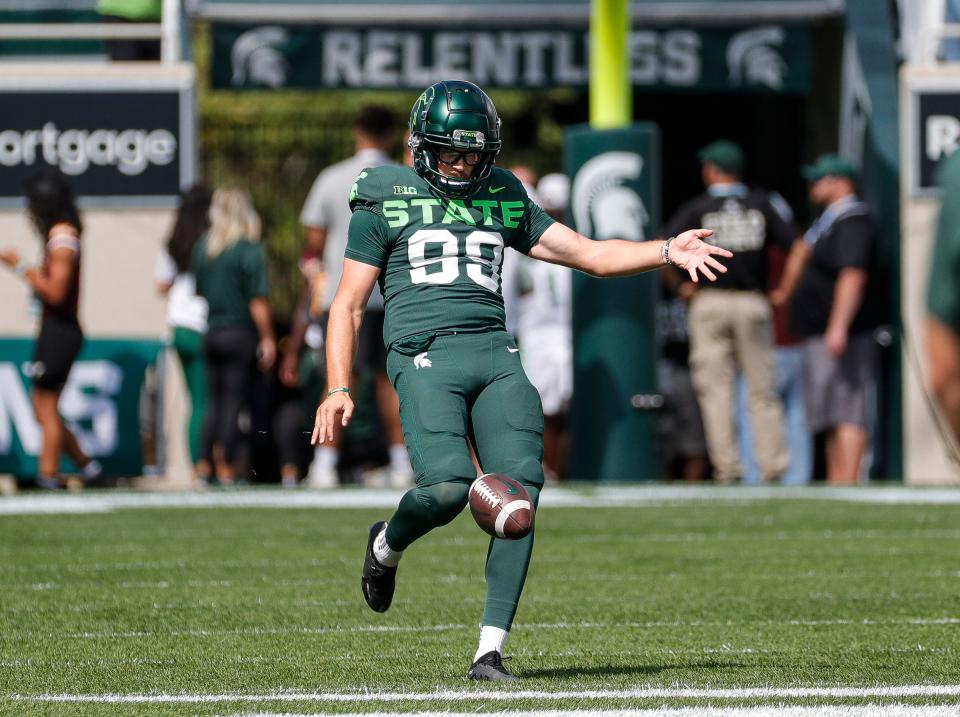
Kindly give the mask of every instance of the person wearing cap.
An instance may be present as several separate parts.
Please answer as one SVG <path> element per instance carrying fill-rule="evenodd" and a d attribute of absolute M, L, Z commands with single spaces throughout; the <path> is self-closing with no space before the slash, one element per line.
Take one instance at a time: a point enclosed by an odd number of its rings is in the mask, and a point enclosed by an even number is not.
<path fill-rule="evenodd" d="M 743 477 L 743 468 L 738 449 L 734 419 L 735 385 L 738 370 L 747 382 L 754 445 L 763 482 L 778 480 L 788 468 L 789 454 L 785 444 L 783 406 L 777 393 L 771 300 L 768 296 L 767 251 L 772 244 L 782 246 L 792 256 L 803 249 L 796 230 L 776 209 L 767 190 L 747 187 L 741 180 L 745 157 L 740 147 L 729 140 L 717 140 L 698 152 L 706 192 L 681 205 L 664 227 L 663 236 L 670 236 L 691 223 L 710 228 L 718 245 L 735 253 L 728 263 L 728 271 L 707 289 L 686 281 L 678 283 L 677 293 L 690 301 L 689 318 L 690 362 L 693 382 L 701 412 L 709 456 L 717 483 L 734 483 Z M 783 295 L 779 285 L 770 297 Z"/>
<path fill-rule="evenodd" d="M 393 148 L 398 130 L 398 119 L 390 109 L 379 105 L 369 105 L 360 109 L 353 123 L 354 155 L 321 171 L 311 187 L 300 216 L 306 235 L 304 263 L 311 287 L 306 298 L 310 311 L 299 310 L 288 346 L 281 364 L 280 379 L 286 386 L 295 386 L 298 380 L 300 354 L 311 333 L 314 345 L 322 345 L 326 339 L 321 330 L 319 336 L 310 330 L 311 317 L 321 316 L 320 327 L 326 327 L 328 314 L 343 272 L 345 247 L 352 214 L 347 198 L 359 174 L 366 169 L 393 164 L 388 152 Z M 353 367 L 355 376 L 368 373 L 374 378 L 376 404 L 388 443 L 389 466 L 385 476 L 391 487 L 406 487 L 413 482 L 413 475 L 405 445 L 400 420 L 398 396 L 386 373 L 386 351 L 381 340 L 385 318 L 384 298 L 375 287 L 367 303 Z M 339 484 L 338 464 L 340 460 L 341 432 L 328 444 L 316 447 L 305 483 L 306 487 L 320 490 L 334 488 Z"/>
<path fill-rule="evenodd" d="M 960 285 L 956 279 L 960 274 L 960 204 L 956 200 L 960 193 L 960 154 L 955 153 L 943 163 L 940 175 L 943 197 L 930 272 L 927 300 L 926 342 L 929 365 L 929 382 L 932 393 L 956 438 L 960 441 Z"/>
<path fill-rule="evenodd" d="M 803 252 L 785 268 L 784 294 L 791 297 L 791 332 L 805 338 L 805 399 L 808 426 L 813 433 L 825 432 L 827 482 L 839 484 L 857 483 L 868 442 L 869 398 L 876 379 L 879 355 L 873 333 L 879 322 L 876 288 L 878 225 L 869 208 L 856 196 L 857 169 L 847 160 L 834 154 L 825 154 L 803 170 L 812 203 L 824 210 L 804 236 Z"/>

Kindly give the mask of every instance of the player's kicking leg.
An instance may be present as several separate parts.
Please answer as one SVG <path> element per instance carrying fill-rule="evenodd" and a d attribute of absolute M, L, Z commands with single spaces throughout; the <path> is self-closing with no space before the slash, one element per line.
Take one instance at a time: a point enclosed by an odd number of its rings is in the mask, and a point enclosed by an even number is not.
<path fill-rule="evenodd" d="M 393 551 L 387 545 L 384 539 L 387 524 L 384 520 L 373 524 L 370 529 L 362 571 L 361 586 L 365 600 L 370 608 L 377 612 L 384 612 L 390 607 L 395 589 L 395 577 L 402 551 Z M 377 551 L 378 541 L 380 545 Z"/>
<path fill-rule="evenodd" d="M 406 492 L 389 523 L 380 521 L 372 525 L 369 532 L 361 580 L 362 592 L 369 607 L 377 612 L 384 612 L 390 607 L 394 592 L 397 567 L 405 549 L 411 544 L 434 528 L 449 524 L 466 506 L 470 483 L 474 480 L 472 464 L 464 446 L 461 456 L 469 467 L 470 475 L 466 477 L 455 477 L 446 482 L 420 486 Z"/>
<path fill-rule="evenodd" d="M 467 447 L 467 411 L 463 375 L 448 353 L 437 351 L 429 371 L 420 371 L 409 356 L 392 352 L 388 358 L 388 370 L 400 397 L 401 417 L 418 486 L 405 493 L 389 522 L 381 521 L 370 527 L 361 580 L 363 595 L 370 608 L 381 613 L 389 608 L 393 598 L 397 568 L 405 548 L 430 531 L 452 521 L 466 505 L 469 488 L 476 475 Z"/>

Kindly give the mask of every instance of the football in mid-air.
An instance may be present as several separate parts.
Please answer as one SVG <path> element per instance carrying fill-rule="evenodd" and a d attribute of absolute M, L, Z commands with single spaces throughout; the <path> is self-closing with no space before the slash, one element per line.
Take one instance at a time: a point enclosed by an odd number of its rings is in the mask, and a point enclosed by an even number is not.
<path fill-rule="evenodd" d="M 486 532 L 495 537 L 514 540 L 523 538 L 532 530 L 534 522 L 535 509 L 527 491 L 520 483 L 507 475 L 496 473 L 489 473 L 480 476 L 472 483 L 469 493 L 469 504 L 473 515 L 478 525 Z"/>

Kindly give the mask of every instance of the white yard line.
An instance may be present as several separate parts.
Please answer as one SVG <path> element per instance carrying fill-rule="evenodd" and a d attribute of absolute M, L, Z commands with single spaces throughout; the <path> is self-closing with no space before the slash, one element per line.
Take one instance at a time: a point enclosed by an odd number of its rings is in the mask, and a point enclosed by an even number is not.
<path fill-rule="evenodd" d="M 616 717 L 761 717 L 769 714 L 778 717 L 956 717 L 958 709 L 954 706 L 875 705 L 858 706 L 748 707 L 730 707 L 663 708 L 628 710 L 550 710 L 508 711 L 491 713 L 503 717 Z M 334 717 L 333 714 L 273 713 L 255 712 L 238 714 L 230 717 Z M 337 713 L 335 717 L 410 717 L 410 713 L 365 712 L 361 713 Z M 476 717 L 477 713 L 429 712 L 417 712 L 418 717 Z"/>
<path fill-rule="evenodd" d="M 63 639 L 103 639 L 191 637 L 254 636 L 378 633 L 428 633 L 476 629 L 473 625 L 451 623 L 424 626 L 390 625 L 344 627 L 338 625 L 328 626 L 307 626 L 283 628 L 267 628 L 255 627 L 220 630 L 118 631 L 51 632 L 8 630 L 7 638 L 32 639 L 48 638 Z M 518 623 L 515 627 L 518 633 L 527 630 L 621 630 L 625 629 L 692 628 L 814 627 L 829 626 L 889 626 L 893 625 L 942 626 L 960 625 L 960 617 L 917 618 L 895 618 L 879 620 L 865 619 L 856 620 L 842 619 L 816 620 L 699 621 L 593 622 Z"/>
<path fill-rule="evenodd" d="M 88 494 L 27 494 L 0 498 L 0 515 L 87 513 L 100 513 L 123 509 L 142 508 L 381 508 L 394 508 L 403 492 L 395 490 L 346 488 L 322 492 L 264 489 L 239 489 L 219 492 L 172 492 L 92 491 Z M 840 488 L 821 486 L 799 487 L 735 487 L 643 485 L 619 487 L 548 487 L 542 494 L 541 505 L 549 507 L 629 507 L 694 502 L 746 502 L 776 500 L 815 500 L 883 504 L 925 504 L 960 505 L 960 488 L 875 487 L 871 486 Z"/>
<path fill-rule="evenodd" d="M 531 710 L 490 713 L 502 717 L 602 717 L 762 717 L 769 714 L 778 717 L 957 717 L 957 708 L 953 706 L 874 705 L 816 706 L 788 707 L 781 706 L 739 707 L 702 707 L 641 709 L 631 710 Z M 230 717 L 334 717 L 333 713 L 276 713 L 254 712 L 237 714 Z M 361 713 L 337 713 L 335 717 L 410 717 L 411 713 L 365 712 Z M 476 712 L 465 713 L 443 712 L 417 712 L 418 717 L 476 717 Z"/>
<path fill-rule="evenodd" d="M 13 660 L 0 660 L 0 669 L 34 669 L 48 672 L 52 669 L 98 666 L 103 667 L 114 667 L 126 665 L 176 666 L 183 663 L 177 658 L 158 659 L 148 658 L 109 659 L 105 658 L 91 659 L 84 658 L 61 660 L 28 658 Z M 657 649 L 626 651 L 609 651 L 604 653 L 607 658 L 623 658 L 672 656 L 737 655 L 761 655 L 774 654 L 781 655 L 798 652 L 780 649 L 750 648 L 734 648 L 724 645 L 717 648 L 685 649 Z M 276 657 L 258 656 L 254 657 L 225 657 L 221 660 L 229 666 L 270 664 L 281 665 L 299 665 L 299 658 L 291 656 Z M 926 648 L 920 644 L 905 648 L 887 647 L 861 651 L 862 654 L 873 653 L 882 655 L 891 654 L 919 653 L 942 655 L 954 655 L 953 648 Z M 368 661 L 368 656 L 363 655 L 345 654 L 324 658 L 328 662 L 348 663 L 354 661 Z M 572 650 L 553 653 L 554 657 L 578 657 L 578 652 Z M 440 656 L 458 660 L 457 656 L 445 652 Z"/>
<path fill-rule="evenodd" d="M 581 700 L 703 699 L 760 700 L 793 699 L 874 699 L 879 698 L 960 697 L 960 685 L 902 685 L 869 687 L 723 688 L 646 687 L 626 690 L 549 691 L 516 689 L 490 690 L 440 690 L 429 692 L 316 692 L 282 691 L 267 693 L 190 694 L 186 693 L 154 694 L 61 694 L 9 695 L 4 698 L 11 701 L 35 703 L 101 703 L 105 704 L 160 703 L 164 704 L 306 702 L 337 703 L 370 702 L 378 703 L 405 702 L 506 702 L 524 699 L 549 701 Z"/>

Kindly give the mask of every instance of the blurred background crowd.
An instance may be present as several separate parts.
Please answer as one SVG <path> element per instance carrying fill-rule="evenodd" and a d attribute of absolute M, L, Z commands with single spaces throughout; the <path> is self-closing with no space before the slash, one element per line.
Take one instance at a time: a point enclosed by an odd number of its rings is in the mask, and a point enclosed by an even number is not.
<path fill-rule="evenodd" d="M 335 42 L 321 7 L 274 28 L 267 4 L 252 2 L 240 25 L 231 25 L 215 2 L 164 3 L 159 0 L 93 0 L 82 8 L 0 11 L 0 23 L 57 26 L 84 21 L 143 30 L 110 34 L 92 50 L 72 36 L 31 56 L 23 39 L 0 41 L 0 54 L 58 62 L 87 53 L 108 57 L 119 78 L 188 68 L 199 167 L 159 211 L 143 220 L 159 240 L 137 250 L 135 262 L 90 235 L 105 225 L 98 212 L 116 209 L 89 195 L 84 172 L 26 162 L 28 130 L 0 128 L 0 153 L 19 195 L 4 211 L 16 233 L 41 247 L 0 243 L 7 281 L 32 297 L 39 311 L 1 327 L 6 336 L 25 337 L 25 326 L 35 326 L 28 361 L 0 351 L 0 360 L 20 361 L 37 432 L 29 439 L 11 391 L 4 400 L 14 428 L 0 453 L 35 448 L 36 468 L 6 467 L 20 486 L 112 485 L 134 474 L 168 476 L 175 449 L 189 454 L 188 484 L 211 487 L 253 483 L 328 489 L 341 485 L 406 487 L 414 480 L 403 442 L 396 395 L 384 372 L 383 297 L 370 297 L 355 367 L 356 420 L 331 446 L 309 446 L 314 409 L 324 390 L 324 319 L 339 280 L 350 214 L 346 198 L 356 175 L 366 167 L 407 162 L 404 128 L 416 91 L 365 85 L 347 70 L 327 87 L 297 75 L 295 33 L 319 33 L 323 49 Z M 649 416 L 657 470 L 635 478 L 700 482 L 803 485 L 818 480 L 840 485 L 904 475 L 904 384 L 923 342 L 905 332 L 900 290 L 910 282 L 903 260 L 898 196 L 901 174 L 885 143 L 895 116 L 896 65 L 918 62 L 928 54 L 948 67 L 957 43 L 924 40 L 956 18 L 955 2 L 810 3 L 808 16 L 790 17 L 773 1 L 753 23 L 718 6 L 710 24 L 679 3 L 691 29 L 633 23 L 633 118 L 659 125 L 660 174 L 655 197 L 638 201 L 634 191 L 610 192 L 591 227 L 594 238 L 663 239 L 695 226 L 713 229 L 715 242 L 737 253 L 727 273 L 712 287 L 699 287 L 671 267 L 659 273 L 647 305 L 634 307 L 639 317 L 654 307 L 654 387 L 633 407 Z M 517 338 L 526 370 L 541 395 L 545 417 L 545 473 L 553 481 L 596 479 L 571 466 L 577 346 L 577 281 L 570 271 L 509 252 L 501 276 L 508 328 Z M 145 336 L 165 342 L 164 361 L 146 360 L 134 417 L 141 471 L 119 469 L 106 459 L 96 419 L 88 412 L 91 389 L 71 390 L 68 378 L 85 342 L 112 332 L 87 329 L 84 315 L 148 311 L 146 298 L 113 298 L 113 285 L 151 285 L 166 331 L 144 330 Z M 578 228 L 565 129 L 587 120 L 587 95 L 579 80 L 529 88 L 491 76 L 489 90 L 504 121 L 505 148 L 500 158 L 547 213 Z M 919 378 L 951 422 L 950 358 L 933 383 Z M 682 54 L 696 46 L 701 86 L 684 89 Z M 711 85 L 707 76 L 722 34 L 728 73 Z M 106 229 L 117 242 L 135 243 L 140 226 L 119 222 Z M 45 139 L 48 125 L 37 131 L 33 147 L 68 152 L 70 141 Z M 940 323 L 949 327 L 952 295 L 940 280 Z M 144 146 L 148 157 L 162 154 L 166 137 L 153 133 Z M 644 79 L 646 42 L 660 43 L 649 59 L 656 77 Z M 882 49 L 857 38 L 885 33 Z M 169 403 L 170 385 L 183 386 L 180 402 Z M 654 3 L 637 2 L 632 12 L 640 16 Z M 939 247 L 946 268 L 954 255 Z"/>

